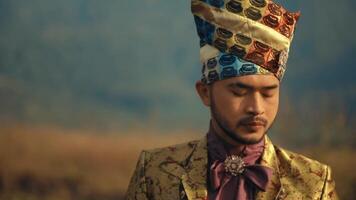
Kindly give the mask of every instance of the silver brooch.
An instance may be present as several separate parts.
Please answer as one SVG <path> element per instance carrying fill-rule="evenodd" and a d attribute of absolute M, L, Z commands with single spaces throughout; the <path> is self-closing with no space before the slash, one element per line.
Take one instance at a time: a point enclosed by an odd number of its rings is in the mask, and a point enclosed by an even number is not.
<path fill-rule="evenodd" d="M 241 157 L 240 157 L 236 155 L 231 155 L 226 158 L 224 162 L 225 171 L 228 172 L 234 176 L 236 176 L 242 173 L 243 173 L 245 165 L 245 164 Z"/>

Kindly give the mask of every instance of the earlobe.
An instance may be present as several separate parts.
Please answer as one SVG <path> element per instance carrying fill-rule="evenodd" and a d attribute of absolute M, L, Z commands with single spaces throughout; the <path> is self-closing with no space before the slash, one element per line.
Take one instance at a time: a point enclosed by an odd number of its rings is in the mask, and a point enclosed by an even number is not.
<path fill-rule="evenodd" d="M 196 89 L 197 92 L 204 105 L 210 107 L 210 93 L 209 86 L 205 84 L 199 80 L 200 81 L 197 81 L 195 85 Z"/>

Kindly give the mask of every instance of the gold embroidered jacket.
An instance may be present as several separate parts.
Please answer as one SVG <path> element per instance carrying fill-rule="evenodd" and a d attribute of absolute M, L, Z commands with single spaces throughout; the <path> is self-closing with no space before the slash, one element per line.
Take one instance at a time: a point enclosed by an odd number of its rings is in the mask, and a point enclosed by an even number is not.
<path fill-rule="evenodd" d="M 207 148 L 207 140 L 205 136 L 203 139 L 173 146 L 146 151 L 142 151 L 134 173 L 131 179 L 126 195 L 126 200 L 202 200 L 207 199 L 207 165 L 208 161 Z M 265 192 L 259 191 L 256 195 L 256 200 L 272 200 L 276 199 L 297 200 L 334 200 L 338 199 L 335 189 L 335 184 L 331 177 L 331 172 L 330 167 L 300 155 L 273 145 L 268 137 L 265 137 L 265 150 L 262 156 L 261 164 L 274 169 L 270 184 Z"/>

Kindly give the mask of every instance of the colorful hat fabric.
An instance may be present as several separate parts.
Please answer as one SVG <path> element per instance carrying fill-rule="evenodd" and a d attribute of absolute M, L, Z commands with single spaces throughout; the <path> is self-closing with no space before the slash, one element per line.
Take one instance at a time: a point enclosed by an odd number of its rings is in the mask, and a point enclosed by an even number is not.
<path fill-rule="evenodd" d="M 202 73 L 203 73 L 202 79 L 205 83 L 209 84 L 215 81 L 237 76 L 253 74 L 273 74 L 281 81 L 285 72 L 288 55 L 296 24 L 301 13 L 292 13 L 270 0 L 192 0 L 191 5 L 191 9 L 194 16 L 198 34 L 200 38 L 200 60 L 203 65 Z"/>

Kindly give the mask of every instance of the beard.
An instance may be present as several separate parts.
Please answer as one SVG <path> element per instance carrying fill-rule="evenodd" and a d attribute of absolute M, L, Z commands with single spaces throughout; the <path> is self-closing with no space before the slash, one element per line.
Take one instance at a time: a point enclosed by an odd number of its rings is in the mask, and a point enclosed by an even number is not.
<path fill-rule="evenodd" d="M 236 142 L 242 144 L 254 144 L 259 143 L 262 139 L 263 141 L 264 137 L 268 131 L 272 124 L 270 125 L 260 138 L 254 139 L 247 139 L 243 137 L 237 132 L 229 128 L 228 123 L 228 121 L 223 117 L 222 116 L 216 107 L 213 96 L 211 96 L 211 108 L 210 106 L 212 117 L 216 120 L 217 124 L 223 131 L 226 135 Z M 248 117 L 240 120 L 240 121 L 236 123 L 236 127 L 237 126 L 239 125 L 241 121 L 247 121 L 252 118 L 254 118 L 253 115 L 252 117 Z M 257 119 L 265 124 L 265 127 L 267 127 L 267 120 L 263 118 L 257 118 Z"/>

